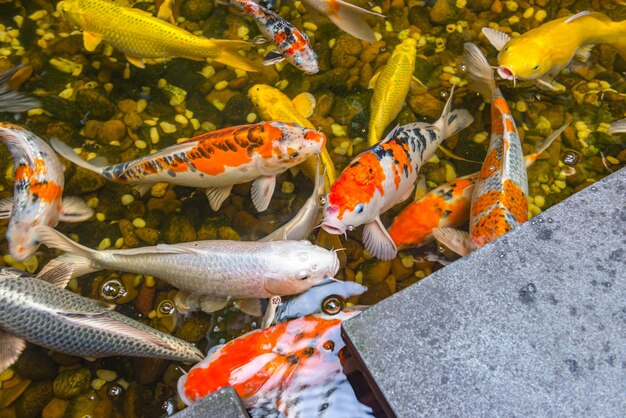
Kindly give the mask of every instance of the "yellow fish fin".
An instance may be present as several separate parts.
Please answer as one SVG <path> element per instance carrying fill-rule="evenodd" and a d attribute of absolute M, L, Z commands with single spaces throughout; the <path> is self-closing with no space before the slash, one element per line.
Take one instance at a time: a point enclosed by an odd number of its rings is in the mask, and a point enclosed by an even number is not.
<path fill-rule="evenodd" d="M 580 61 L 584 63 L 588 61 L 590 57 L 591 53 L 591 51 L 595 45 L 594 44 L 590 44 L 582 47 L 578 49 L 575 53 L 576 58 Z"/>
<path fill-rule="evenodd" d="M 438 145 L 438 149 L 444 153 L 448 157 L 456 160 L 461 161 L 478 164 L 483 164 L 481 163 L 483 162 L 466 159 L 455 154 L 446 148 L 442 145 Z"/>
<path fill-rule="evenodd" d="M 137 57 L 126 55 L 127 60 L 132 64 L 137 67 L 142 69 L 145 68 L 145 64 L 143 59 Z"/>
<path fill-rule="evenodd" d="M 501 31 L 487 27 L 483 27 L 482 32 L 490 43 L 499 51 L 510 41 L 511 37 L 507 34 Z"/>
<path fill-rule="evenodd" d="M 426 178 L 424 175 L 420 174 L 417 179 L 416 184 L 415 190 L 414 201 L 416 202 L 418 201 L 428 193 L 428 188 L 426 184 Z"/>
<path fill-rule="evenodd" d="M 239 69 L 250 72 L 260 72 L 264 70 L 263 66 L 245 58 L 238 53 L 238 50 L 244 48 L 248 48 L 252 45 L 244 41 L 216 40 L 212 40 L 210 41 L 215 42 L 220 51 L 218 57 L 209 57 L 214 60 L 223 64 Z"/>
<path fill-rule="evenodd" d="M 158 18 L 168 22 L 172 24 L 175 24 L 175 20 L 173 15 L 172 6 L 172 0 L 165 0 L 161 5 L 158 10 L 157 15 Z"/>
<path fill-rule="evenodd" d="M 306 118 L 308 118 L 312 115 L 316 105 L 316 99 L 311 93 L 305 92 L 298 95 L 291 100 L 296 110 Z"/>
<path fill-rule="evenodd" d="M 84 31 L 83 33 L 83 37 L 84 47 L 87 51 L 91 52 L 95 50 L 98 45 L 102 40 L 102 36 L 99 34 L 91 32 Z"/>
<path fill-rule="evenodd" d="M 132 8 L 128 7 L 129 8 L 124 8 L 124 12 L 127 12 L 131 14 L 135 14 L 143 17 L 147 16 L 154 17 L 150 12 L 136 8 Z"/>
<path fill-rule="evenodd" d="M 412 76 L 410 84 L 410 92 L 412 95 L 421 94 L 425 94 L 428 92 L 428 88 L 416 77 Z"/>
<path fill-rule="evenodd" d="M 371 78 L 368 85 L 368 89 L 374 89 L 376 82 L 378 79 L 382 71 L 383 70 L 380 70 Z"/>
<path fill-rule="evenodd" d="M 535 80 L 536 85 L 541 88 L 546 88 L 553 91 L 558 92 L 562 92 L 566 91 L 565 86 L 553 80 L 553 76 L 547 74 Z"/>

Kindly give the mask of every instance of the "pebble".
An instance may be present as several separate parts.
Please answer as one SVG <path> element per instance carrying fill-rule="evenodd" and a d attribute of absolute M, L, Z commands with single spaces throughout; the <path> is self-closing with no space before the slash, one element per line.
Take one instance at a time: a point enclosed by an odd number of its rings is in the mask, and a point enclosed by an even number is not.
<path fill-rule="evenodd" d="M 134 202 L 135 199 L 133 195 L 127 194 L 126 194 L 122 196 L 121 201 L 124 206 L 128 205 Z"/>
<path fill-rule="evenodd" d="M 164 133 L 168 134 L 173 133 L 177 131 L 177 127 L 174 124 L 167 122 L 164 121 L 159 124 Z"/>
<path fill-rule="evenodd" d="M 144 219 L 140 218 L 135 218 L 132 222 L 133 226 L 138 229 L 143 228 L 146 226 L 146 223 Z"/>
<path fill-rule="evenodd" d="M 147 148 L 147 144 L 145 141 L 141 140 L 136 140 L 134 143 L 135 147 L 142 150 Z"/>

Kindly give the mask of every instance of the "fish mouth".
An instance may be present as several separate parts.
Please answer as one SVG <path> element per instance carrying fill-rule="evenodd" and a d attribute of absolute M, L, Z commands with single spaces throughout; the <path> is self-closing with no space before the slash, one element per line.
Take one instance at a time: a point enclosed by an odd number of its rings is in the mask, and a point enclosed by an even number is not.
<path fill-rule="evenodd" d="M 337 235 L 341 235 L 345 234 L 346 227 L 342 226 L 338 226 L 325 222 L 324 221 L 321 225 L 322 229 L 329 233 L 330 234 Z"/>
<path fill-rule="evenodd" d="M 497 70 L 498 74 L 504 79 L 509 80 L 513 80 L 516 78 L 513 72 L 510 68 L 504 66 L 500 66 Z"/>

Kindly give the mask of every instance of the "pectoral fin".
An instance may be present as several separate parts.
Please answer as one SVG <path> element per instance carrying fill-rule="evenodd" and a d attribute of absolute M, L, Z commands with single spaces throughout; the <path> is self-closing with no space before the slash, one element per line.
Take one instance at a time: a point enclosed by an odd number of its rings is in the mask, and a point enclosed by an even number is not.
<path fill-rule="evenodd" d="M 229 302 L 229 298 L 225 297 L 221 297 L 208 295 L 203 295 L 200 299 L 200 306 L 201 310 L 207 313 L 212 313 L 216 311 L 220 310 L 227 306 L 228 302 Z"/>
<path fill-rule="evenodd" d="M 142 69 L 145 68 L 145 64 L 143 59 L 137 57 L 126 55 L 127 60 L 132 64 L 137 67 Z"/>
<path fill-rule="evenodd" d="M 563 92 L 567 89 L 563 85 L 553 80 L 553 76 L 547 74 L 535 80 L 536 85 L 541 88 L 546 88 L 553 91 L 558 92 Z"/>
<path fill-rule="evenodd" d="M 469 254 L 472 250 L 471 245 L 471 241 L 468 233 L 454 228 L 440 228 L 438 227 L 433 229 L 432 234 L 435 239 L 440 243 L 456 253 L 462 256 Z"/>
<path fill-rule="evenodd" d="M 239 310 L 248 315 L 259 317 L 261 316 L 261 304 L 259 299 L 242 299 L 234 301 L 234 304 Z"/>
<path fill-rule="evenodd" d="M 316 99 L 311 93 L 305 92 L 298 95 L 292 99 L 292 102 L 299 113 L 306 118 L 309 118 L 313 114 L 316 104 Z"/>
<path fill-rule="evenodd" d="M 45 281 L 57 287 L 61 288 L 65 288 L 72 276 L 74 265 L 70 263 L 62 263 L 52 268 L 37 276 L 37 278 Z"/>
<path fill-rule="evenodd" d="M 91 52 L 94 51 L 99 44 L 102 40 L 102 36 L 99 34 L 91 32 L 84 31 L 83 33 L 83 37 L 84 47 L 87 51 Z"/>
<path fill-rule="evenodd" d="M 231 185 L 226 185 L 226 186 L 207 188 L 206 191 L 206 196 L 209 202 L 210 206 L 214 211 L 218 211 L 223 203 L 230 194 L 233 186 Z"/>
<path fill-rule="evenodd" d="M 24 349 L 26 344 L 24 340 L 0 330 L 0 372 L 4 371 L 12 365 L 18 358 Z"/>
<path fill-rule="evenodd" d="M 376 82 L 378 79 L 382 71 L 383 70 L 379 71 L 375 74 L 373 75 L 368 84 L 368 89 L 374 89 Z"/>
<path fill-rule="evenodd" d="M 510 41 L 511 37 L 507 34 L 501 31 L 487 27 L 482 28 L 482 32 L 490 43 L 499 51 Z"/>
<path fill-rule="evenodd" d="M 384 227 L 379 217 L 378 216 L 375 220 L 365 225 L 363 231 L 363 243 L 365 247 L 373 256 L 383 260 L 389 260 L 394 259 L 397 253 L 397 249 L 392 239 Z"/>
<path fill-rule="evenodd" d="M 575 53 L 576 58 L 580 61 L 584 63 L 588 61 L 590 57 L 591 53 L 592 50 L 595 45 L 594 44 L 590 44 L 582 47 L 578 49 Z"/>
<path fill-rule="evenodd" d="M 13 198 L 11 197 L 0 200 L 0 219 L 6 219 L 10 218 L 12 212 L 13 204 Z"/>
<path fill-rule="evenodd" d="M 428 92 L 428 88 L 416 77 L 412 76 L 410 84 L 410 93 L 413 95 L 421 94 L 425 94 Z"/>
<path fill-rule="evenodd" d="M 268 66 L 282 61 L 286 58 L 281 53 L 275 50 L 268 52 L 263 61 L 263 65 L 267 65 Z"/>
<path fill-rule="evenodd" d="M 77 197 L 65 197 L 62 201 L 62 207 L 59 220 L 63 222 L 80 222 L 85 221 L 93 216 L 93 210 L 81 199 Z"/>
<path fill-rule="evenodd" d="M 265 177 L 260 177 L 255 180 L 252 185 L 252 197 L 253 203 L 257 211 L 261 212 L 266 210 L 270 202 L 273 195 L 276 183 L 276 176 L 263 176 Z"/>
<path fill-rule="evenodd" d="M 151 189 L 152 185 L 151 183 L 143 183 L 141 184 L 137 184 L 133 186 L 133 189 L 141 196 L 143 196 Z"/>
<path fill-rule="evenodd" d="M 261 35 L 259 35 L 250 40 L 250 44 L 251 43 L 255 45 L 265 45 L 269 43 L 270 42 L 268 39 Z M 231 4 L 228 2 L 227 0 L 227 4 Z"/>

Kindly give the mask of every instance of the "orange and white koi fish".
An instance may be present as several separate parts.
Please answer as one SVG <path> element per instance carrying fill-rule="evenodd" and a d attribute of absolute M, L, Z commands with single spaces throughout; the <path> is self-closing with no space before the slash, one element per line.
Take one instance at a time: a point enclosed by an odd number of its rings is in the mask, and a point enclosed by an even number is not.
<path fill-rule="evenodd" d="M 555 19 L 529 31 L 516 38 L 512 38 L 507 34 L 491 28 L 483 28 L 482 32 L 498 51 L 499 74 L 502 78 L 510 80 L 535 80 L 537 85 L 554 90 L 562 90 L 563 86 L 556 86 L 553 80 L 576 56 L 581 62 L 586 62 L 589 58 L 591 50 L 595 44 L 609 44 L 616 48 L 619 54 L 626 60 L 626 21 L 615 22 L 602 13 L 593 13 L 589 11 L 583 11 L 572 16 Z"/>
<path fill-rule="evenodd" d="M 360 311 L 344 311 L 334 316 L 322 314 L 303 317 L 262 330 L 253 331 L 210 351 L 207 357 L 178 380 L 178 394 L 185 404 L 190 405 L 226 386 L 232 386 L 237 392 L 253 417 L 281 416 L 288 417 L 345 417 L 358 418 L 373 417 L 371 409 L 359 402 L 343 371 L 341 350 L 346 346 L 341 337 L 341 325 L 343 321 L 357 315 Z"/>
<path fill-rule="evenodd" d="M 465 43 L 465 51 L 463 61 L 467 68 L 468 77 L 474 88 L 483 94 L 490 90 L 492 125 L 492 131 L 486 158 L 478 175 L 471 201 L 469 236 L 465 233 L 452 228 L 434 228 L 433 235 L 437 240 L 459 254 L 464 255 L 492 241 L 528 220 L 528 183 L 521 143 L 513 117 L 505 100 L 495 82 L 493 71 L 485 57 L 478 47 L 471 43 Z"/>
<path fill-rule="evenodd" d="M 94 213 L 83 201 L 75 197 L 62 198 L 64 178 L 62 165 L 53 151 L 44 141 L 31 132 L 19 126 L 0 122 L 0 140 L 5 142 L 13 158 L 15 170 L 14 197 L 0 200 L 0 219 L 10 218 L 6 235 L 11 256 L 18 261 L 24 261 L 33 255 L 39 246 L 39 238 L 32 228 L 38 225 L 56 226 L 59 221 L 70 222 L 81 222 L 91 217 Z"/>
<path fill-rule="evenodd" d="M 217 40 L 200 37 L 162 20 L 145 11 L 135 8 L 117 6 L 114 2 L 102 0 L 65 0 L 57 3 L 57 10 L 72 24 L 83 30 L 84 47 L 88 51 L 93 51 L 103 41 L 123 52 L 130 63 L 140 68 L 144 68 L 146 59 L 160 60 L 177 57 L 198 60 L 209 58 L 224 64 L 246 71 L 262 71 L 262 66 L 248 60 L 239 54 L 238 50 L 249 48 L 253 46 L 245 41 L 235 40 Z"/>
<path fill-rule="evenodd" d="M 429 243 L 432 239 L 432 232 L 434 228 L 458 227 L 469 220 L 471 201 L 475 184 L 480 174 L 479 172 L 455 179 L 434 189 L 410 204 L 399 213 L 388 230 L 391 237 L 398 248 L 417 247 Z M 547 138 L 536 145 L 535 151 L 524 158 L 527 167 L 533 164 L 544 150 L 548 148 L 555 139 L 560 135 L 567 125 L 556 130 Z"/>
<path fill-rule="evenodd" d="M 357 156 L 342 173 L 326 195 L 321 228 L 332 234 L 344 234 L 346 230 L 351 230 L 363 224 L 363 243 L 373 256 L 385 260 L 394 258 L 397 252 L 397 248 L 381 222 L 380 215 L 395 205 L 407 199 L 411 194 L 421 165 L 432 156 L 441 142 L 471 124 L 473 117 L 465 110 L 451 110 L 453 94 L 453 90 L 440 118 L 433 124 L 419 122 L 396 127 L 384 140 Z"/>
<path fill-rule="evenodd" d="M 267 209 L 274 191 L 277 175 L 319 153 L 324 147 L 326 139 L 323 133 L 294 124 L 274 122 L 263 122 L 255 124 L 226 128 L 202 134 L 144 157 L 132 161 L 105 167 L 98 167 L 80 158 L 68 145 L 53 139 L 50 144 L 62 156 L 80 166 L 97 173 L 109 180 L 138 185 L 139 193 L 145 193 L 154 183 L 165 182 L 177 185 L 206 188 L 206 195 L 212 209 L 217 211 L 230 193 L 233 185 L 253 181 L 252 190 L 252 201 L 258 212 Z"/>
<path fill-rule="evenodd" d="M 374 32 L 365 21 L 363 17 L 367 15 L 375 16 L 385 18 L 384 15 L 365 9 L 359 7 L 341 0 L 304 0 L 305 4 L 311 7 L 321 14 L 325 15 L 338 27 L 347 33 L 359 39 L 373 43 L 376 39 Z"/>

